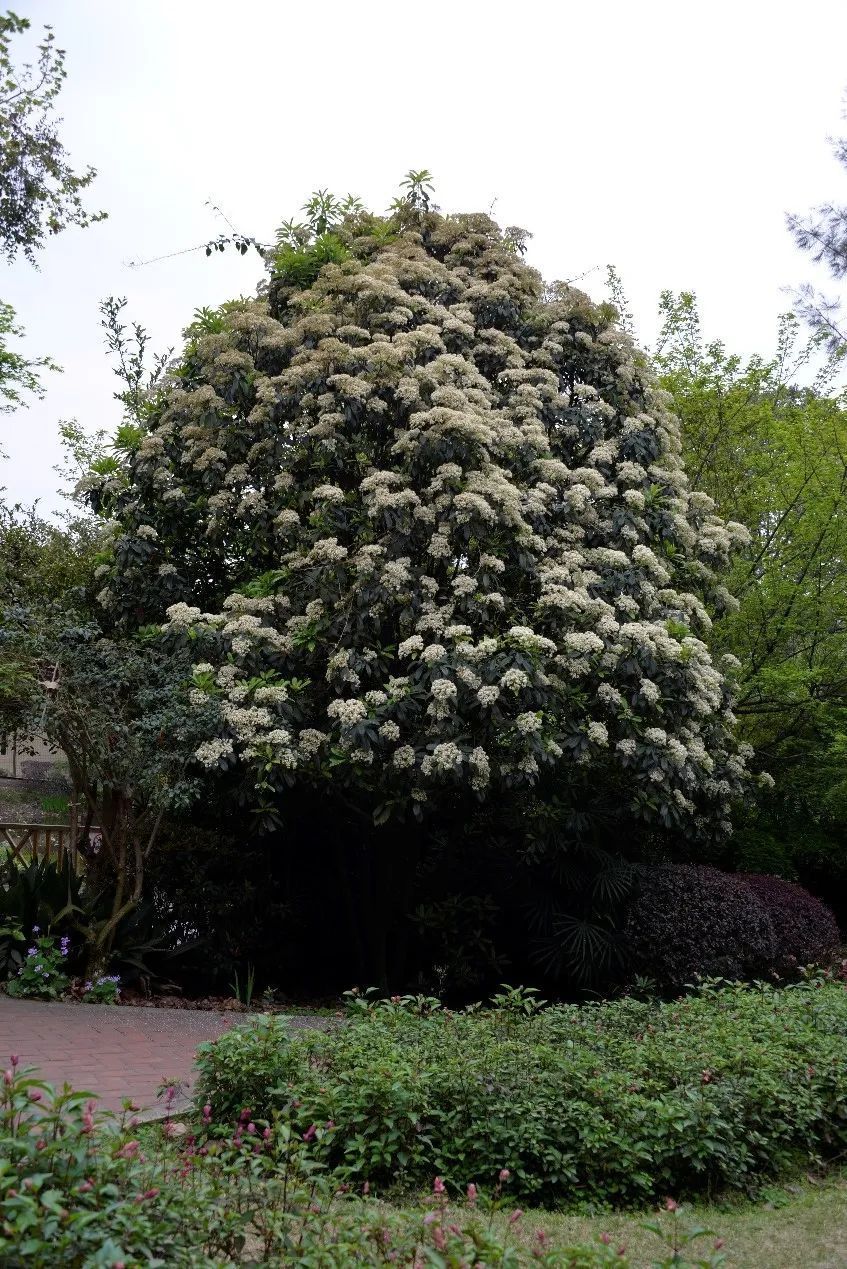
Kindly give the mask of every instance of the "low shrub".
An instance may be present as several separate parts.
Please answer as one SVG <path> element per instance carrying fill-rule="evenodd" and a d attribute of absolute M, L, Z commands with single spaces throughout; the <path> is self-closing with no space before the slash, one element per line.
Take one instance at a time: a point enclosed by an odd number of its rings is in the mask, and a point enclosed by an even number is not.
<path fill-rule="evenodd" d="M 636 866 L 637 883 L 627 909 L 624 936 L 629 967 L 636 974 L 651 979 L 661 991 L 677 992 L 698 978 L 721 977 L 738 981 L 793 976 L 799 967 L 827 962 L 839 944 L 838 927 L 830 910 L 801 886 L 770 875 L 726 873 L 708 866 L 664 864 Z"/>
<path fill-rule="evenodd" d="M 65 959 L 68 955 L 70 939 L 66 936 L 59 939 L 48 936 L 41 936 L 38 926 L 33 929 L 34 943 L 26 951 L 25 956 L 17 972 L 6 984 L 6 992 L 12 996 L 55 1000 L 62 996 L 71 982 L 65 971 Z"/>
<path fill-rule="evenodd" d="M 745 874 L 738 877 L 753 892 L 769 913 L 774 931 L 776 946 L 776 967 L 783 973 L 788 973 L 800 966 L 823 963 L 835 953 L 840 941 L 838 926 L 830 909 L 802 886 L 772 875 L 762 874 Z"/>
<path fill-rule="evenodd" d="M 199 1255 L 206 1233 L 202 1215 L 196 1208 L 196 1197 L 174 1185 L 168 1168 L 148 1159 L 130 1132 L 131 1120 L 97 1114 L 88 1094 L 67 1089 L 59 1094 L 29 1071 L 19 1071 L 15 1058 L 4 1076 L 0 1109 L 0 1262 L 7 1267 L 98 1266 L 150 1263 L 208 1264 Z M 218 1219 L 210 1210 L 207 1220 Z"/>
<path fill-rule="evenodd" d="M 252 1022 L 199 1049 L 199 1095 L 211 1118 L 227 1120 L 244 1107 L 265 1118 L 286 1107 L 297 1134 L 315 1137 L 328 1121 L 335 1127 L 315 1144 L 316 1155 L 336 1176 L 352 1184 L 420 1184 L 437 1171 L 457 1193 L 468 1179 L 487 1186 L 508 1166 L 516 1199 L 555 1205 L 574 1195 L 605 1203 L 639 1202 L 667 1194 L 750 1187 L 765 1178 L 847 1147 L 847 1069 L 842 1058 L 847 1034 L 847 995 L 842 984 L 819 978 L 786 987 L 708 987 L 674 1002 L 622 1000 L 595 1005 L 550 1008 L 527 1017 L 504 1009 L 458 1014 L 438 1010 L 423 1016 L 406 1008 L 371 1009 L 325 1033 L 293 1034 L 279 1018 Z"/>
<path fill-rule="evenodd" d="M 762 901 L 735 876 L 711 867 L 692 865 L 641 865 L 636 868 L 637 885 L 630 901 L 623 933 L 630 964 L 634 972 L 654 980 L 660 990 L 677 991 L 698 978 L 721 977 L 737 981 L 771 977 L 778 963 L 777 941 L 771 918 Z"/>
<path fill-rule="evenodd" d="M 591 1246 L 557 1247 L 541 1233 L 532 1249 L 521 1246 L 514 1232 L 522 1213 L 513 1209 L 501 1234 L 476 1215 L 503 1205 L 507 1172 L 489 1198 L 470 1184 L 461 1209 L 450 1204 L 444 1183 L 436 1177 L 430 1196 L 414 1208 L 394 1211 L 373 1198 L 354 1196 L 321 1175 L 314 1144 L 333 1131 L 329 1125 L 304 1137 L 293 1131 L 290 1111 L 263 1123 L 242 1113 L 224 1135 L 211 1136 L 204 1144 L 168 1119 L 157 1139 L 139 1140 L 129 1108 L 121 1118 L 99 1113 L 87 1094 L 66 1089 L 59 1095 L 14 1060 L 4 1076 L 0 1101 L 0 1261 L 5 1269 L 42 1269 L 180 1265 L 192 1269 L 263 1263 L 331 1269 L 358 1264 L 457 1266 L 474 1264 L 515 1269 L 532 1264 L 553 1269 L 627 1269 L 630 1260 L 603 1235 Z M 710 1236 L 706 1231 L 684 1231 L 674 1210 L 669 1224 L 647 1224 L 657 1236 L 657 1267 L 717 1267 L 725 1261 L 717 1249 L 700 1256 L 692 1244 Z"/>
<path fill-rule="evenodd" d="M 82 999 L 88 1003 L 117 1004 L 120 994 L 120 977 L 116 975 L 99 975 L 84 983 Z"/>

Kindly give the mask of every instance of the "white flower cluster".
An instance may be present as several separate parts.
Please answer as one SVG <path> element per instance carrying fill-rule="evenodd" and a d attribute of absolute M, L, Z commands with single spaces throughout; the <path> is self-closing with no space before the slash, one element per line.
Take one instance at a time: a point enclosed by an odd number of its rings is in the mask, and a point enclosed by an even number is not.
<path fill-rule="evenodd" d="M 730 693 L 704 642 L 710 613 L 731 603 L 715 576 L 743 535 L 720 520 L 710 499 L 690 490 L 681 464 L 678 426 L 632 343 L 583 295 L 566 286 L 548 287 L 506 246 L 487 217 L 434 217 L 426 243 L 417 231 L 369 239 L 340 227 L 350 257 L 277 307 L 273 287 L 224 316 L 223 329 L 193 343 L 191 381 L 175 375 L 157 399 L 125 491 L 116 490 L 115 565 L 103 572 L 99 601 L 117 616 L 158 605 L 172 634 L 207 638 L 220 700 L 220 736 L 207 741 L 209 763 L 268 752 L 288 774 L 309 760 L 311 777 L 328 744 L 382 793 L 435 805 L 437 785 L 457 781 L 477 792 L 535 782 L 540 761 L 558 763 L 565 780 L 573 762 L 619 767 L 623 793 L 646 790 L 693 826 L 725 818 L 726 803 L 743 787 L 748 756 L 733 741 Z M 235 594 L 245 578 L 268 579 L 268 595 Z M 293 692 L 256 677 L 262 671 L 305 685 Z M 217 588 L 216 613 L 205 613 L 192 602 Z M 194 535 L 186 547 L 183 508 L 190 506 Z M 234 389 L 246 375 L 252 384 L 249 403 Z M 354 748 L 348 731 L 368 719 L 369 724 Z M 142 553 L 126 547 L 138 537 L 151 545 Z M 651 514 L 659 499 L 661 537 Z"/>
<path fill-rule="evenodd" d="M 362 701 L 355 699 L 345 700 L 336 698 L 327 708 L 327 715 L 332 719 L 338 722 L 341 727 L 350 727 L 367 717 L 367 708 Z"/>
<path fill-rule="evenodd" d="M 214 738 L 200 744 L 195 753 L 195 757 L 204 767 L 213 768 L 217 766 L 222 758 L 230 756 L 233 752 L 233 744 L 230 739 Z"/>

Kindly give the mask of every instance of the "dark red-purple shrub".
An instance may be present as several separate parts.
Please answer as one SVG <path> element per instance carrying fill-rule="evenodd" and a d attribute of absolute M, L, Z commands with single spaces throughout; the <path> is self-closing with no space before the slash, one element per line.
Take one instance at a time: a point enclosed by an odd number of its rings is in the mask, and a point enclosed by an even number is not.
<path fill-rule="evenodd" d="M 637 866 L 637 883 L 629 907 L 624 931 L 631 972 L 653 979 L 660 990 L 679 990 L 697 976 L 748 979 L 769 977 L 775 972 L 778 959 L 777 939 L 770 913 L 753 889 L 738 877 L 707 866 L 662 864 Z"/>
<path fill-rule="evenodd" d="M 827 906 L 800 885 L 772 875 L 764 874 L 739 874 L 739 879 L 746 884 L 768 911 L 774 931 L 776 943 L 777 970 L 788 975 L 798 966 L 825 962 L 836 950 L 840 941 L 839 929 L 832 913 Z"/>

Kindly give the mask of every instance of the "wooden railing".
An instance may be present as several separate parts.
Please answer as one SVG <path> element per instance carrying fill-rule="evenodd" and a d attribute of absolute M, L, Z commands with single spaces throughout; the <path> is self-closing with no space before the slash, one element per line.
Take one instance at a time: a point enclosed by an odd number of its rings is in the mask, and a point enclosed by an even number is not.
<path fill-rule="evenodd" d="M 76 850 L 74 831 L 70 825 L 0 823 L 0 860 L 11 860 L 25 865 L 34 860 L 45 861 L 53 860 L 61 870 L 67 857 L 76 871 L 84 868 L 85 858 Z M 92 829 L 88 838 L 96 840 L 100 831 Z"/>

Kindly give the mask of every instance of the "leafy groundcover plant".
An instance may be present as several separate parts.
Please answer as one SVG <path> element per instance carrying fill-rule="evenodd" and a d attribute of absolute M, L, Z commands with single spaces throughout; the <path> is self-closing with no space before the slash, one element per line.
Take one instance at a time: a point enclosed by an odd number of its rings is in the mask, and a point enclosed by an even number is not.
<path fill-rule="evenodd" d="M 337 1177 L 356 1185 L 419 1185 L 437 1171 L 455 1193 L 470 1179 L 487 1186 L 508 1165 L 514 1198 L 550 1206 L 575 1197 L 608 1203 L 639 1203 L 662 1195 L 751 1188 L 764 1178 L 843 1150 L 847 1140 L 847 1072 L 843 1059 L 847 1025 L 847 996 L 843 984 L 820 977 L 786 987 L 705 984 L 696 994 L 670 1002 L 623 1000 L 579 1007 L 559 1006 L 524 1016 L 512 1009 L 416 1016 L 397 1003 L 358 1012 L 350 1023 L 322 1034 L 292 1035 L 279 1019 L 260 1019 L 200 1048 L 200 1088 L 210 1116 L 228 1118 L 245 1106 L 262 1117 L 289 1107 L 298 1133 L 319 1138 L 315 1153 Z"/>
<path fill-rule="evenodd" d="M 462 1210 L 451 1204 L 443 1181 L 437 1177 L 427 1198 L 412 1210 L 394 1211 L 373 1198 L 353 1194 L 321 1171 L 316 1146 L 329 1127 L 301 1135 L 293 1129 L 291 1110 L 268 1121 L 252 1120 L 245 1109 L 225 1133 L 211 1126 L 204 1112 L 202 1135 L 182 1134 L 183 1127 L 167 1119 L 159 1137 L 147 1135 L 140 1142 L 129 1104 L 121 1118 L 98 1113 L 88 1094 L 67 1089 L 58 1094 L 12 1060 L 3 1080 L 0 1102 L 0 1263 L 9 1269 L 53 1269 L 57 1266 L 128 1268 L 132 1266 L 221 1266 L 264 1263 L 333 1268 L 349 1265 L 452 1266 L 557 1266 L 586 1269 L 631 1263 L 605 1234 L 593 1246 L 557 1247 L 540 1231 L 532 1248 L 521 1246 L 515 1231 L 523 1213 L 513 1209 L 503 1233 L 478 1214 L 497 1207 L 509 1177 L 504 1169 L 491 1199 L 470 1183 Z M 700 1258 L 686 1259 L 692 1242 L 710 1243 L 709 1231 L 682 1229 L 674 1203 L 668 1203 L 670 1223 L 649 1225 L 657 1235 L 657 1266 L 721 1266 L 720 1242 Z"/>
<path fill-rule="evenodd" d="M 41 934 L 38 926 L 33 926 L 34 944 L 27 949 L 25 957 L 16 974 L 6 985 L 6 992 L 13 996 L 58 999 L 67 989 L 69 982 L 63 962 L 68 953 L 70 940 L 65 936 L 58 941 L 50 936 L 34 937 Z"/>

